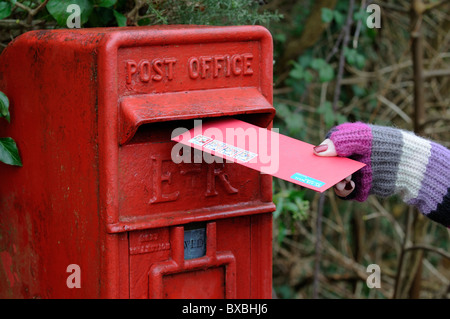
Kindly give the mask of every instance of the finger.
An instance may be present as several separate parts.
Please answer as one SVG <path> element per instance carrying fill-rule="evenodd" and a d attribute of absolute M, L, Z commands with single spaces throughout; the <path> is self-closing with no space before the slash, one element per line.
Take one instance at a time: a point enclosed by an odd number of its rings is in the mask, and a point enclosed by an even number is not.
<path fill-rule="evenodd" d="M 334 186 L 337 190 L 342 191 L 343 191 L 346 185 L 347 185 L 347 181 L 344 180 L 338 183 Z"/>
<path fill-rule="evenodd" d="M 318 155 L 319 156 L 336 156 L 337 154 L 334 144 L 330 139 L 326 139 L 319 145 L 314 147 L 313 150 L 314 154 Z"/>
<path fill-rule="evenodd" d="M 351 179 L 352 175 L 350 175 L 348 176 L 344 179 L 335 185 L 335 186 L 338 190 L 342 190 L 346 187 L 347 183 L 351 181 Z"/>
<path fill-rule="evenodd" d="M 345 197 L 349 195 L 354 191 L 355 187 L 355 183 L 352 181 L 348 182 L 347 182 L 343 188 L 344 189 L 341 189 L 340 185 L 338 189 L 338 184 L 339 184 L 343 183 L 341 182 L 335 185 L 334 190 L 336 194 L 337 195 L 341 197 Z"/>

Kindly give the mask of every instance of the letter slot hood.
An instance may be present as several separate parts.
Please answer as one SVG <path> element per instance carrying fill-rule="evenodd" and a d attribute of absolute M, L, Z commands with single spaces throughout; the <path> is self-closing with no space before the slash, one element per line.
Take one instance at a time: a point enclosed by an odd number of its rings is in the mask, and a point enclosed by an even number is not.
<path fill-rule="evenodd" d="M 265 115 L 259 125 L 266 127 L 270 124 L 275 114 L 275 109 L 267 99 L 256 88 L 250 87 L 245 88 L 236 88 L 205 90 L 131 96 L 123 97 L 120 103 L 120 113 L 119 124 L 120 130 L 119 143 L 122 145 L 128 142 L 134 135 L 139 127 L 144 124 L 167 121 L 229 116 L 234 116 L 248 114 L 263 114 Z"/>

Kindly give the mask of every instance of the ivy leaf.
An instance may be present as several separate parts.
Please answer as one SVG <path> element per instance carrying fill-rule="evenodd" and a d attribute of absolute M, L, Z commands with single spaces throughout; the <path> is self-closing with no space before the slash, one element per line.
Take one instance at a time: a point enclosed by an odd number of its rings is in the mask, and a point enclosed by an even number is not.
<path fill-rule="evenodd" d="M 283 208 L 293 213 L 297 211 L 298 209 L 297 205 L 295 203 L 291 202 L 286 202 L 285 204 L 284 202 Z"/>
<path fill-rule="evenodd" d="M 123 27 L 127 25 L 127 18 L 123 15 L 115 10 L 114 9 L 113 13 L 116 19 L 117 23 L 119 27 Z"/>
<path fill-rule="evenodd" d="M 348 120 L 346 116 L 342 114 L 337 114 L 336 118 L 337 124 L 342 124 L 346 122 L 348 122 Z"/>
<path fill-rule="evenodd" d="M 311 68 L 312 68 L 318 71 L 326 64 L 325 60 L 320 58 L 315 58 L 317 59 L 313 59 L 311 63 Z"/>
<path fill-rule="evenodd" d="M 279 198 L 276 204 L 276 209 L 274 213 L 273 212 L 273 216 L 275 219 L 279 217 L 282 211 L 284 199 L 283 197 L 279 197 Z"/>
<path fill-rule="evenodd" d="M 319 70 L 319 79 L 322 83 L 331 81 L 334 77 L 334 70 L 331 65 L 327 64 L 326 64 L 321 68 Z"/>
<path fill-rule="evenodd" d="M 286 104 L 282 103 L 276 103 L 277 115 L 278 115 L 283 118 L 288 117 L 291 113 L 290 109 L 289 108 Z"/>
<path fill-rule="evenodd" d="M 347 63 L 353 66 L 354 66 L 356 62 L 356 58 L 357 52 L 355 49 L 351 49 L 346 47 L 344 49 L 344 55 L 346 59 Z"/>
<path fill-rule="evenodd" d="M 287 39 L 287 37 L 285 33 L 277 33 L 273 35 L 274 40 L 278 41 L 282 43 L 285 43 Z"/>
<path fill-rule="evenodd" d="M 96 3 L 94 4 L 100 7 L 106 7 L 108 8 L 115 5 L 117 1 L 118 0 L 97 0 L 93 3 Z"/>
<path fill-rule="evenodd" d="M 363 55 L 359 54 L 357 54 L 356 57 L 356 65 L 359 69 L 363 69 L 365 65 L 365 57 Z"/>
<path fill-rule="evenodd" d="M 356 49 L 345 48 L 344 51 L 344 55 L 348 64 L 355 66 L 359 69 L 361 69 L 364 67 L 365 63 L 365 58 L 363 54 L 358 53 Z"/>
<path fill-rule="evenodd" d="M 293 78 L 299 80 L 304 78 L 304 71 L 303 67 L 299 64 L 295 62 L 294 63 L 294 68 L 290 71 L 289 75 Z"/>
<path fill-rule="evenodd" d="M 285 226 L 282 222 L 280 222 L 277 239 L 278 243 L 281 244 L 284 240 L 287 234 L 287 230 Z"/>
<path fill-rule="evenodd" d="M 51 0 L 47 3 L 46 7 L 49 12 L 57 22 L 60 26 L 67 27 L 67 21 L 68 17 L 74 13 L 70 11 L 66 12 L 69 5 L 74 4 L 78 5 L 80 8 L 80 19 L 81 25 L 87 22 L 91 13 L 92 13 L 93 7 L 91 1 L 87 0 Z"/>
<path fill-rule="evenodd" d="M 362 87 L 358 85 L 352 85 L 351 87 L 354 95 L 358 97 L 362 97 L 366 95 L 366 90 Z"/>
<path fill-rule="evenodd" d="M 322 22 L 326 23 L 330 23 L 333 19 L 333 10 L 329 9 L 330 8 L 323 7 L 321 10 L 321 16 Z"/>
<path fill-rule="evenodd" d="M 298 113 L 291 113 L 290 116 L 286 117 L 285 119 L 286 125 L 291 135 L 295 135 L 299 133 L 304 125 L 303 126 L 304 121 L 302 115 Z"/>
<path fill-rule="evenodd" d="M 300 65 L 304 67 L 308 67 L 311 64 L 313 59 L 312 54 L 306 53 L 308 54 L 303 54 L 303 55 L 299 57 L 298 61 Z"/>
<path fill-rule="evenodd" d="M 304 80 L 308 83 L 311 83 L 313 79 L 313 76 L 311 72 L 307 70 L 304 73 L 303 78 L 304 76 Z"/>
<path fill-rule="evenodd" d="M 8 17 L 11 13 L 11 3 L 9 2 L 0 2 L 0 19 L 3 19 Z"/>
<path fill-rule="evenodd" d="M 325 101 L 324 103 L 320 105 L 318 109 L 315 111 L 319 114 L 323 115 L 323 118 L 325 123 L 327 127 L 330 127 L 334 125 L 335 120 L 335 116 L 334 112 L 332 108 L 332 103 L 329 101 Z"/>
<path fill-rule="evenodd" d="M 314 59 L 311 64 L 312 68 L 319 72 L 319 79 L 321 83 L 331 81 L 334 77 L 334 70 L 330 64 L 329 64 L 323 59 L 317 58 L 319 59 Z"/>
<path fill-rule="evenodd" d="M 342 26 L 344 23 L 344 19 L 345 19 L 343 14 L 336 10 L 334 12 L 334 19 L 338 26 Z"/>
<path fill-rule="evenodd" d="M 0 91 L 0 117 L 4 117 L 8 122 L 10 122 L 9 103 L 9 101 L 7 97 L 4 93 Z"/>
<path fill-rule="evenodd" d="M 324 121 L 326 126 L 328 127 L 332 127 L 334 125 L 335 119 L 335 115 L 333 111 L 332 110 L 330 111 L 325 113 L 324 116 Z"/>
<path fill-rule="evenodd" d="M 21 166 L 22 166 L 22 164 L 15 141 L 11 138 L 9 137 L 5 137 L 7 138 L 0 138 L 0 161 L 10 165 Z"/>
<path fill-rule="evenodd" d="M 333 112 L 332 107 L 332 105 L 330 101 L 326 101 L 318 107 L 316 111 L 319 114 L 324 114 L 328 112 Z"/>

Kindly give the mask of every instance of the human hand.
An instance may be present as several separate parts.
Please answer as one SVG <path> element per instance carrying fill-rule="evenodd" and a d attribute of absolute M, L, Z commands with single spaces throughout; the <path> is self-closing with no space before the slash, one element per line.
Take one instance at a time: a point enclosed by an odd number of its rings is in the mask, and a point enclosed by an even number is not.
<path fill-rule="evenodd" d="M 334 186 L 334 190 L 336 194 L 341 197 L 345 197 L 352 193 L 355 188 L 355 182 L 351 180 L 352 174 L 335 185 Z M 337 156 L 336 149 L 334 143 L 330 139 L 326 139 L 319 145 L 313 148 L 314 152 L 317 156 L 325 156 L 323 157 L 332 156 Z"/>
<path fill-rule="evenodd" d="M 318 156 L 339 156 L 353 159 L 366 165 L 334 186 L 335 193 L 344 199 L 365 202 L 370 194 L 385 198 L 397 194 L 405 203 L 417 207 L 419 211 L 430 219 L 450 228 L 450 193 L 449 189 L 450 181 L 450 150 L 437 143 L 416 135 L 412 132 L 390 127 L 357 122 L 353 123 L 343 123 L 330 129 L 322 143 L 314 148 L 314 153 Z"/>

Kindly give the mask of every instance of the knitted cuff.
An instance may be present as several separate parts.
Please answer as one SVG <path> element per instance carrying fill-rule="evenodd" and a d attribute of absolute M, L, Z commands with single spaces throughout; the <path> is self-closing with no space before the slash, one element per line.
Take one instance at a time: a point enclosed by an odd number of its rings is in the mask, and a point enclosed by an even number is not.
<path fill-rule="evenodd" d="M 338 155 L 353 158 L 367 165 L 353 176 L 356 186 L 355 190 L 348 199 L 354 199 L 360 201 L 366 200 L 369 194 L 373 194 L 385 197 L 398 193 L 406 203 L 417 206 L 420 211 L 430 218 L 448 227 L 450 226 L 450 151 L 443 146 L 414 135 L 413 133 L 393 128 L 359 123 L 346 123 L 338 126 L 331 130 L 327 136 L 333 141 Z"/>
<path fill-rule="evenodd" d="M 367 124 L 356 122 L 358 123 L 348 123 L 342 124 L 334 128 L 328 133 L 326 137 L 332 140 L 335 146 L 336 150 L 338 156 L 348 157 L 366 164 L 366 166 L 353 174 L 352 178 L 357 188 L 348 196 L 344 199 L 353 199 L 362 202 L 366 200 L 369 195 L 372 183 L 372 169 L 371 165 L 372 137 L 370 128 Z"/>

